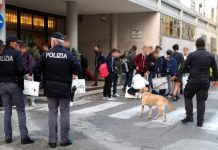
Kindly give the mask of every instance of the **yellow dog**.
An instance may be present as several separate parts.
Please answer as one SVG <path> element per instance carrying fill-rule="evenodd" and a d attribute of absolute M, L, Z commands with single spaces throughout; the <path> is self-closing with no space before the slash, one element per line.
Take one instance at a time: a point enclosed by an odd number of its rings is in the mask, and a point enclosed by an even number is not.
<path fill-rule="evenodd" d="M 149 108 L 148 119 L 151 119 L 152 111 L 152 106 L 157 106 L 158 110 L 158 113 L 156 117 L 155 116 L 155 120 L 159 118 L 162 114 L 164 117 L 164 122 L 166 121 L 166 117 L 167 115 L 165 111 L 165 106 L 166 106 L 171 110 L 175 110 L 175 107 L 170 103 L 169 102 L 165 97 L 158 95 L 153 94 L 149 92 L 148 93 L 148 88 L 146 87 L 142 89 L 141 88 L 140 93 L 142 93 L 141 106 L 141 112 L 140 117 L 144 116 L 143 115 L 144 110 L 144 106 L 147 105 Z"/>

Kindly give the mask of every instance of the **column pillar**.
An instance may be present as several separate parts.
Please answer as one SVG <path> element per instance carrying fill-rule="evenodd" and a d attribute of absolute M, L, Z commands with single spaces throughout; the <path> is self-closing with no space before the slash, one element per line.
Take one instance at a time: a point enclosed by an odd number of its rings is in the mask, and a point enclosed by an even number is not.
<path fill-rule="evenodd" d="M 118 44 L 117 43 L 118 39 L 117 34 L 118 36 L 118 15 L 117 14 L 113 14 L 111 18 L 111 48 L 118 48 Z"/>
<path fill-rule="evenodd" d="M 75 1 L 67 1 L 66 3 L 67 7 L 66 24 L 67 31 L 67 35 L 69 38 L 71 43 L 71 47 L 77 49 L 78 51 L 78 3 Z"/>
<path fill-rule="evenodd" d="M 3 21 L 2 19 L 0 24 L 3 25 L 1 29 L 0 30 L 0 39 L 5 42 L 6 38 L 6 27 L 5 12 L 5 0 L 2 0 L 2 8 L 0 9 L 0 13 L 3 18 Z"/>

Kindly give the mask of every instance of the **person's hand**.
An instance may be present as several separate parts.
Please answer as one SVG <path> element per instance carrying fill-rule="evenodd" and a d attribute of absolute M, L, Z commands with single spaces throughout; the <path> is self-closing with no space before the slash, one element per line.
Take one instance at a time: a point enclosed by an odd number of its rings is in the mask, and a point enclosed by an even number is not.
<path fill-rule="evenodd" d="M 149 75 L 150 73 L 150 71 L 148 71 L 147 70 L 146 75 Z"/>
<path fill-rule="evenodd" d="M 178 78 L 175 76 L 173 76 L 172 79 L 174 81 Z"/>
<path fill-rule="evenodd" d="M 139 67 L 137 65 L 136 70 L 139 71 Z"/>
<path fill-rule="evenodd" d="M 218 81 L 214 81 L 213 83 L 212 81 L 212 85 L 215 89 L 216 88 L 218 87 Z"/>
<path fill-rule="evenodd" d="M 72 76 L 73 80 L 78 79 L 78 76 L 76 75 L 74 75 Z"/>
<path fill-rule="evenodd" d="M 27 76 L 27 80 L 32 81 L 33 77 L 32 79 L 32 76 Z"/>

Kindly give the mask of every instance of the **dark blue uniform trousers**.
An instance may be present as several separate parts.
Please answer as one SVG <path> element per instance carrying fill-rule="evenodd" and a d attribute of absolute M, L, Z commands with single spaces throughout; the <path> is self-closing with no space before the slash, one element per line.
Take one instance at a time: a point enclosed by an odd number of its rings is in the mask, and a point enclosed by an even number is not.
<path fill-rule="evenodd" d="M 0 85 L 0 94 L 2 98 L 5 113 L 4 114 L 4 126 L 5 138 L 8 139 L 12 138 L 12 128 L 11 121 L 13 102 L 15 104 L 18 116 L 19 126 L 21 137 L 21 138 L 25 138 L 28 137 L 28 131 L 26 125 L 26 119 L 25 106 L 23 97 L 23 93 L 16 83 L 5 82 L 1 82 Z"/>
<path fill-rule="evenodd" d="M 57 135 L 58 131 L 58 125 L 57 121 L 58 113 L 58 109 L 60 106 L 60 117 L 61 133 L 60 131 L 61 137 L 61 142 L 64 143 L 68 141 L 69 140 L 70 122 L 70 110 L 69 112 L 70 106 L 70 97 L 69 99 L 65 98 L 55 98 L 50 97 L 46 98 L 48 99 L 49 117 L 49 142 L 52 143 L 57 143 L 58 137 Z"/>

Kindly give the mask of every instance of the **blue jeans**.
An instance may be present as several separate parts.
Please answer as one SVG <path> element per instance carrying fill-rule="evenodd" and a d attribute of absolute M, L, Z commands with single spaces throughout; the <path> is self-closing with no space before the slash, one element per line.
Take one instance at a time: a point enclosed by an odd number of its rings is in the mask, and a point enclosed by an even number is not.
<path fill-rule="evenodd" d="M 124 88 L 128 87 L 126 86 L 131 87 L 131 85 L 133 77 L 134 70 L 130 70 L 130 71 L 126 73 L 126 80 L 124 86 Z"/>

